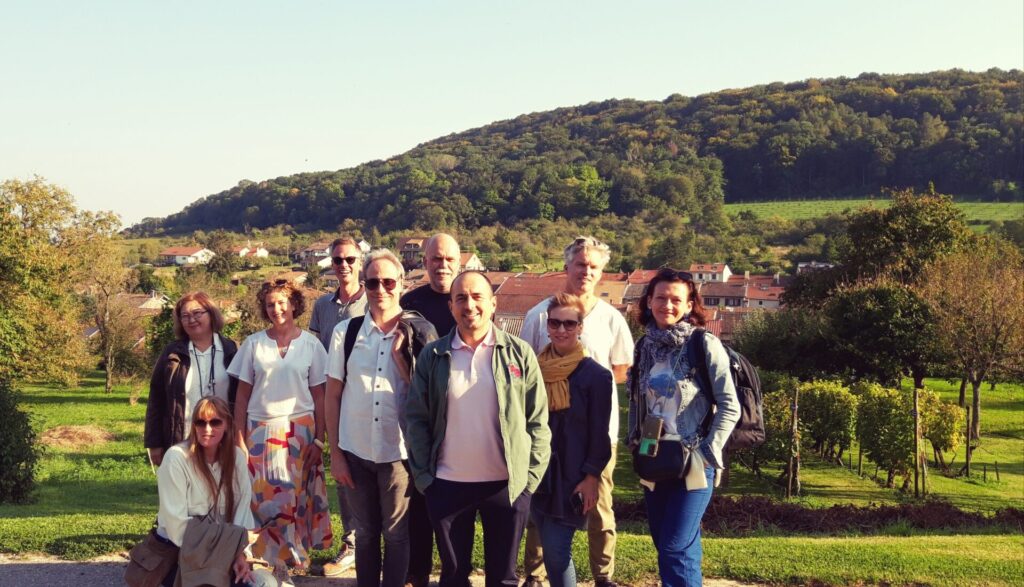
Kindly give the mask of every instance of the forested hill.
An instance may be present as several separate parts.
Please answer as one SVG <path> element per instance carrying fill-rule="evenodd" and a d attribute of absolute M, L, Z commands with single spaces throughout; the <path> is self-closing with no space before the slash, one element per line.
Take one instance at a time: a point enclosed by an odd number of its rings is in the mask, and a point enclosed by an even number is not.
<path fill-rule="evenodd" d="M 932 181 L 939 192 L 985 198 L 1020 197 L 1024 173 L 1022 91 L 1024 72 L 992 70 L 980 74 L 958 70 L 908 75 L 863 74 L 857 77 L 772 84 L 689 97 L 675 94 L 662 101 L 612 100 L 522 116 L 427 142 L 400 156 L 334 172 L 305 173 L 258 182 L 242 181 L 235 187 L 202 199 L 164 219 L 148 219 L 132 229 L 135 234 L 177 233 L 218 228 L 238 230 L 288 224 L 299 230 L 332 229 L 347 218 L 366 221 L 381 231 L 446 226 L 465 229 L 532 218 L 580 218 L 602 214 L 684 214 L 698 225 L 717 222 L 722 202 L 862 195 L 887 187 L 926 187 Z"/>

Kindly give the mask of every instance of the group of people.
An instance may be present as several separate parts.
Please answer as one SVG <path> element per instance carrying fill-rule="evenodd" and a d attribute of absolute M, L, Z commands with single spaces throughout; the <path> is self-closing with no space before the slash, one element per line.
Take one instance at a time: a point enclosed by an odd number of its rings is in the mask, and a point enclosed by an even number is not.
<path fill-rule="evenodd" d="M 630 384 L 628 447 L 639 445 L 643 418 L 652 413 L 665 421 L 661 441 L 678 441 L 700 455 L 705 481 L 642 481 L 662 581 L 666 586 L 701 584 L 700 521 L 723 461 L 721 451 L 740 413 L 723 346 L 707 334 L 706 358 L 715 406 L 699 390 L 686 350 L 689 339 L 705 321 L 699 294 L 690 274 L 664 268 L 652 279 L 639 306 L 645 333 L 635 346 L 624 315 L 594 293 L 610 255 L 608 246 L 591 237 L 578 237 L 564 249 L 566 286 L 527 312 L 519 338 L 492 323 L 498 302 L 486 273 L 460 270 L 459 244 L 449 234 L 436 234 L 425 243 L 423 263 L 429 283 L 405 292 L 403 263 L 386 248 L 363 254 L 354 240 L 340 237 L 330 247 L 338 288 L 314 302 L 308 333 L 295 325 L 306 306 L 301 291 L 288 282 L 265 283 L 258 293 L 259 308 L 269 327 L 248 337 L 240 347 L 220 335 L 223 316 L 202 291 L 183 295 L 174 308 L 175 340 L 165 349 L 153 371 L 144 442 L 159 470 L 158 535 L 179 546 L 189 518 L 212 515 L 250 530 L 251 548 L 226 562 L 237 584 L 261 585 L 266 578 L 249 570 L 249 557 L 266 560 L 279 584 L 290 585 L 289 568 L 307 568 L 310 550 L 331 548 L 332 538 L 324 472 L 325 440 L 344 533 L 337 557 L 323 566 L 325 576 L 338 575 L 354 563 L 358 586 L 425 587 L 432 572 L 435 541 L 441 562 L 440 586 L 469 586 L 477 515 L 482 526 L 486 585 L 519 586 L 516 569 L 520 542 L 526 533 L 525 587 L 576 585 L 571 548 L 574 532 L 587 528 L 592 576 L 599 587 L 613 585 L 616 531 L 611 494 L 620 427 L 616 383 Z"/>

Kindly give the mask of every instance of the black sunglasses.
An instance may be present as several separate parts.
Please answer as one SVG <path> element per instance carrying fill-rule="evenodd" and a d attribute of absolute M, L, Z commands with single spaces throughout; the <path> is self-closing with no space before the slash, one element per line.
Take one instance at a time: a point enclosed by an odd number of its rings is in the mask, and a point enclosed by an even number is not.
<path fill-rule="evenodd" d="M 358 259 L 356 256 L 351 256 L 345 257 L 335 256 L 331 258 L 334 265 L 340 265 L 344 262 L 350 266 L 354 266 Z"/>
<path fill-rule="evenodd" d="M 219 428 L 224 425 L 224 420 L 217 418 L 213 418 L 209 420 L 199 418 L 194 421 L 194 425 L 198 428 L 202 429 L 208 425 L 213 428 Z"/>
<path fill-rule="evenodd" d="M 658 271 L 657 277 L 673 279 L 678 279 L 685 281 L 692 282 L 693 278 L 692 273 L 685 271 L 678 271 L 668 268 L 664 268 Z"/>
<path fill-rule="evenodd" d="M 376 291 L 383 285 L 384 289 L 390 292 L 394 290 L 397 285 L 397 280 L 389 278 L 379 279 L 381 278 L 367 278 L 364 283 L 366 289 L 372 291 Z"/>
<path fill-rule="evenodd" d="M 578 320 L 560 320 L 552 318 L 547 318 L 547 326 L 552 330 L 557 330 L 562 327 L 568 332 L 576 329 L 580 323 Z"/>

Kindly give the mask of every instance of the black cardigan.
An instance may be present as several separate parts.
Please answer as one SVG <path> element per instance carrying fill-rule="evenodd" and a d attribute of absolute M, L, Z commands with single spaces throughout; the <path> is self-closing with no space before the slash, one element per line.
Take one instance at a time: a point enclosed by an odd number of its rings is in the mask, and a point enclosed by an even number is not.
<path fill-rule="evenodd" d="M 613 374 L 591 358 L 584 358 L 569 377 L 570 407 L 556 412 L 549 412 L 549 426 L 552 436 L 549 466 L 541 483 L 532 499 L 531 507 L 548 516 L 558 518 L 578 528 L 584 528 L 586 518 L 573 512 L 570 500 L 574 488 L 588 473 L 599 478 L 611 458 L 611 445 L 608 434 L 612 406 Z"/>
<path fill-rule="evenodd" d="M 175 340 L 164 349 L 156 363 L 151 378 L 150 389 L 146 413 L 144 435 L 144 447 L 149 448 L 159 448 L 165 450 L 183 440 L 186 421 L 189 416 L 184 414 L 185 398 L 185 383 L 190 364 L 190 358 L 188 350 L 189 340 Z M 220 336 L 223 349 L 223 366 L 226 371 L 237 351 L 237 344 L 230 339 Z M 228 396 L 232 411 L 238 383 L 236 377 L 230 377 Z"/>

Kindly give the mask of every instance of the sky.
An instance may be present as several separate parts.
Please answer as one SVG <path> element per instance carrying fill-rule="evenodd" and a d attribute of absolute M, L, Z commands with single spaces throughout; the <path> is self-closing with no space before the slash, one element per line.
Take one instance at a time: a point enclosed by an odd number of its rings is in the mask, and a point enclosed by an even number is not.
<path fill-rule="evenodd" d="M 0 180 L 42 177 L 71 191 L 81 209 L 117 211 L 125 225 L 177 212 L 191 202 L 239 183 L 312 171 L 337 170 L 396 155 L 434 138 L 533 112 L 615 98 L 661 100 L 676 92 L 687 96 L 766 83 L 877 73 L 912 73 L 948 69 L 1024 69 L 1024 2 L 987 0 L 972 3 L 931 0 L 648 2 L 481 1 L 174 1 L 0 1 Z"/>

